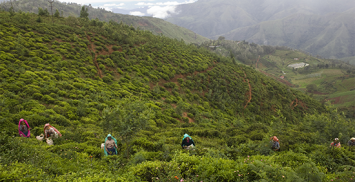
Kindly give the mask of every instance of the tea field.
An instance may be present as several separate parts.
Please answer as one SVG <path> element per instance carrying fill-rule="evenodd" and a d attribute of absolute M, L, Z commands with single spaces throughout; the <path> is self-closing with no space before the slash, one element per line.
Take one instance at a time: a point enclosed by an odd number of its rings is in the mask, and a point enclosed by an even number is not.
<path fill-rule="evenodd" d="M 352 181 L 355 174 L 355 161 L 354 150 L 346 145 L 347 141 L 355 135 L 354 121 L 339 113 L 329 102 L 321 103 L 310 96 L 266 76 L 252 67 L 237 63 L 233 58 L 220 56 L 203 47 L 162 36 L 153 35 L 150 31 L 140 30 L 123 23 L 90 20 L 86 17 L 57 17 L 55 24 L 49 19 L 37 14 L 23 12 L 19 13 L 0 11 L 0 18 L 0 177 L 0 181 L 221 181 Z M 64 135 L 54 140 L 54 145 L 50 146 L 34 138 L 41 134 L 46 123 L 50 123 Z M 110 132 L 118 141 L 118 155 L 106 156 L 100 146 Z M 17 125 L 20 118 L 27 119 L 31 128 L 31 138 L 19 138 Z M 185 133 L 189 134 L 197 145 L 194 151 L 183 150 L 180 144 Z M 280 139 L 281 150 L 277 152 L 271 150 L 269 138 L 275 135 Z M 340 139 L 343 148 L 330 148 L 329 144 L 336 137 Z M 270 52 L 270 47 L 258 47 L 259 51 Z"/>

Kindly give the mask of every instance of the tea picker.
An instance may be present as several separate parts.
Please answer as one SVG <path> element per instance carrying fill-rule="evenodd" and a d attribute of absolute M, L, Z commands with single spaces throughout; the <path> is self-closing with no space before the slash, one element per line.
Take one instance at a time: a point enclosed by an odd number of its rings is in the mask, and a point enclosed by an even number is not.
<path fill-rule="evenodd" d="M 117 140 L 110 134 L 109 133 L 105 139 L 104 150 L 106 156 L 109 155 L 117 155 Z"/>
<path fill-rule="evenodd" d="M 195 144 L 191 137 L 187 134 L 184 134 L 182 141 L 182 145 L 181 143 L 182 148 L 190 150 L 188 149 L 191 149 L 195 147 Z"/>
<path fill-rule="evenodd" d="M 348 142 L 348 146 L 352 147 L 355 146 L 355 137 L 352 137 Z"/>
<path fill-rule="evenodd" d="M 270 142 L 272 143 L 272 147 L 271 148 L 275 151 L 276 151 L 280 150 L 280 146 L 279 139 L 275 136 L 274 136 L 269 139 L 273 141 Z"/>
<path fill-rule="evenodd" d="M 341 148 L 341 144 L 340 143 L 339 138 L 335 138 L 334 141 L 329 145 L 332 147 Z"/>
<path fill-rule="evenodd" d="M 45 123 L 44 130 L 46 140 L 48 138 L 54 138 L 52 137 L 58 138 L 58 134 L 61 138 L 62 135 L 56 128 L 52 126 L 48 123 L 46 125 Z"/>
<path fill-rule="evenodd" d="M 19 134 L 22 138 L 23 137 L 29 138 L 30 136 L 30 131 L 31 127 L 29 125 L 27 121 L 22 118 L 19 121 L 18 128 Z"/>

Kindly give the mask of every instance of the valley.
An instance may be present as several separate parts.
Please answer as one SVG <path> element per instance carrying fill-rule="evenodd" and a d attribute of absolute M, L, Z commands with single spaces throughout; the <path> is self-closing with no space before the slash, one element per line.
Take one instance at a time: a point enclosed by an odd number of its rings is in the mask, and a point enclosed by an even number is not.
<path fill-rule="evenodd" d="M 343 110 L 348 117 L 354 117 L 355 97 L 354 99 L 355 79 L 355 67 L 351 65 L 338 60 L 333 60 L 313 57 L 306 53 L 297 50 L 293 50 L 285 47 L 268 47 L 273 50 L 268 54 L 260 50 L 262 46 L 242 42 L 223 40 L 216 40 L 218 41 L 207 42 L 202 45 L 208 47 L 211 45 L 220 45 L 214 52 L 227 57 L 231 54 L 235 54 L 236 60 L 241 64 L 249 65 L 265 75 L 270 77 L 286 85 L 310 95 L 323 103 L 329 101 L 342 112 Z M 302 68 L 293 68 L 289 65 L 302 63 Z M 303 67 L 303 63 L 308 66 Z"/>

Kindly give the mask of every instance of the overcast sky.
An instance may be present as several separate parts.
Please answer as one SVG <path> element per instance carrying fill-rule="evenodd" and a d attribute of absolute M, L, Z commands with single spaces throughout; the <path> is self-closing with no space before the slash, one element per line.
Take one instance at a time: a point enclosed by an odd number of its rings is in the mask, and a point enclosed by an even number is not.
<path fill-rule="evenodd" d="M 65 2 L 74 2 L 80 4 L 84 4 L 88 5 L 90 4 L 94 7 L 99 7 L 104 8 L 107 10 L 112 10 L 113 8 L 117 8 L 129 10 L 146 7 L 149 9 L 130 11 L 129 14 L 139 16 L 144 16 L 151 15 L 158 18 L 166 18 L 169 14 L 170 13 L 175 13 L 175 9 L 177 5 L 182 4 L 192 3 L 198 1 L 196 0 L 60 0 L 58 1 Z"/>

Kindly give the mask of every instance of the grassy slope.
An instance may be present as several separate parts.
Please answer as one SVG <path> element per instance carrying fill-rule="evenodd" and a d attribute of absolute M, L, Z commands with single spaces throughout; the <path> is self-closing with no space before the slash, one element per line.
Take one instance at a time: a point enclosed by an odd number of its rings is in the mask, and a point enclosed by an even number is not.
<path fill-rule="evenodd" d="M 171 38 L 182 39 L 188 43 L 198 43 L 209 40 L 201 35 L 197 35 L 195 40 L 195 33 L 185 28 L 181 27 L 175 25 L 165 21 L 157 18 L 132 16 L 130 15 L 117 14 L 101 9 L 97 9 L 89 7 L 89 18 L 94 19 L 98 18 L 99 20 L 107 22 L 111 20 L 117 22 L 122 22 L 128 25 L 132 25 L 137 28 L 138 27 L 142 29 L 151 31 L 155 34 L 162 34 Z M 49 3 L 44 0 L 21 0 L 14 2 L 14 10 L 16 11 L 22 10 L 21 11 L 37 13 L 39 8 L 45 9 L 46 7 L 49 11 Z M 63 16 L 66 17 L 71 16 L 78 17 L 80 14 L 81 6 L 77 4 L 66 4 L 59 2 L 54 2 L 53 5 L 54 9 L 53 14 L 57 8 L 59 12 L 63 11 Z M 3 4 L 2 7 L 7 8 L 11 6 L 8 4 Z"/>
<path fill-rule="evenodd" d="M 332 65 L 332 63 L 326 60 L 311 57 L 303 53 L 296 51 L 282 51 L 278 50 L 272 55 L 268 55 L 263 57 L 266 61 L 270 61 L 276 63 L 278 67 L 270 68 L 264 67 L 261 63 L 259 68 L 268 72 L 276 77 L 282 76 L 282 70 L 286 73 L 285 78 L 293 84 L 299 85 L 298 89 L 306 91 L 306 86 L 310 84 L 316 84 L 318 88 L 318 92 L 317 92 L 312 95 L 321 101 L 327 100 L 331 100 L 333 104 L 337 107 L 341 108 L 348 107 L 350 108 L 355 106 L 354 93 L 352 90 L 355 89 L 354 82 L 355 84 L 355 78 L 351 77 L 347 77 L 348 75 L 344 69 L 336 68 L 331 66 L 327 69 L 318 69 L 302 74 L 295 72 L 290 68 L 287 65 L 300 62 L 304 62 L 313 66 L 320 64 L 327 64 Z M 322 75 L 320 77 L 313 77 L 311 76 L 318 73 Z M 298 58 L 301 60 L 293 60 L 293 58 Z"/>
<path fill-rule="evenodd" d="M 352 127 L 348 127 L 349 121 L 337 114 L 335 110 L 326 107 L 308 96 L 264 76 L 248 66 L 233 64 L 231 60 L 211 53 L 207 50 L 164 37 L 155 36 L 147 31 L 137 31 L 126 25 L 102 23 L 105 29 L 82 20 L 70 18 L 58 19 L 54 25 L 44 18 L 42 23 L 36 22 L 38 15 L 28 14 L 16 14 L 11 18 L 8 13 L 0 12 L 0 70 L 0 126 L 2 130 L 0 137 L 0 178 L 9 181 L 21 180 L 84 181 L 112 180 L 117 181 L 171 181 L 183 178 L 187 181 L 253 181 L 257 180 L 280 181 L 286 179 L 319 181 L 340 179 L 349 181 L 355 171 L 351 166 L 355 165 L 355 158 L 348 148 L 329 150 L 328 146 L 331 139 L 338 136 L 344 144 L 355 132 Z M 48 146 L 44 143 L 36 141 L 33 137 L 43 132 L 43 125 L 49 122 L 61 131 L 64 137 L 54 140 L 55 146 Z M 103 152 L 99 147 L 107 133 L 111 132 L 119 141 L 119 156 L 103 157 Z M 17 122 L 22 117 L 29 121 L 32 128 L 30 139 L 17 138 Z M 180 144 L 183 133 L 189 133 L 198 145 L 195 151 L 181 151 Z M 277 135 L 280 139 L 282 148 L 281 152 L 275 153 L 269 148 L 269 136 Z M 26 176 L 18 175 L 18 171 L 26 171 Z M 133 128 L 134 134 L 127 135 Z"/>

